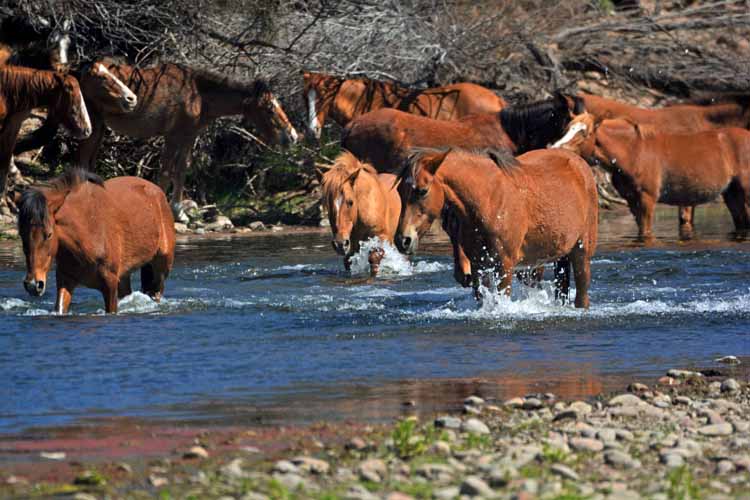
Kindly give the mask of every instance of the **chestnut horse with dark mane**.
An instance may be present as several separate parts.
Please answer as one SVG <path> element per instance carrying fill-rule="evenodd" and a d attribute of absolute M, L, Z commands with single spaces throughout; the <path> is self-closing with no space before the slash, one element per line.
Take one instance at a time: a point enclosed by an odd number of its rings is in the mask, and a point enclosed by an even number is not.
<path fill-rule="evenodd" d="M 655 204 L 659 202 L 671 205 L 692 206 L 709 202 L 722 195 L 738 231 L 748 231 L 750 225 L 750 131 L 739 128 L 728 128 L 681 134 L 665 133 L 653 125 L 646 125 L 625 119 L 606 120 L 597 123 L 592 115 L 585 113 L 573 119 L 565 139 L 559 142 L 558 146 L 577 152 L 587 158 L 598 161 L 602 167 L 611 172 L 613 185 L 628 204 L 637 222 L 640 238 L 651 238 Z"/>
<path fill-rule="evenodd" d="M 401 201 L 395 185 L 396 176 L 392 174 L 379 174 L 371 165 L 362 163 L 349 152 L 343 152 L 336 159 L 333 165 L 322 176 L 321 183 L 323 202 L 326 206 L 333 235 L 332 246 L 338 254 L 344 256 L 345 269 L 350 270 L 350 257 L 359 251 L 361 243 L 371 238 L 376 237 L 385 242 L 393 243 L 401 210 Z M 382 249 L 373 249 L 368 256 L 372 276 L 376 275 L 384 254 Z"/>
<path fill-rule="evenodd" d="M 117 313 L 118 299 L 131 294 L 130 274 L 139 268 L 141 273 L 142 291 L 158 302 L 163 294 L 165 281 L 173 265 L 175 242 L 174 222 L 171 209 L 162 190 L 148 181 L 134 177 L 118 177 L 104 182 L 98 176 L 81 169 L 71 169 L 45 187 L 28 189 L 19 199 L 19 230 L 26 258 L 27 274 L 23 285 L 31 296 L 41 296 L 46 288 L 46 278 L 54 260 L 56 264 L 57 296 L 55 310 L 60 314 L 68 313 L 74 289 L 80 285 L 98 290 L 103 294 L 106 313 Z"/>
<path fill-rule="evenodd" d="M 575 307 L 589 307 L 590 260 L 596 250 L 598 219 L 598 203 L 596 185 L 590 168 L 584 160 L 571 152 L 558 149 L 533 150 L 514 159 L 507 151 L 496 151 L 489 155 L 460 151 L 424 152 L 415 156 L 402 174 L 402 214 L 396 238 L 398 247 L 407 253 L 414 253 L 418 247 L 420 231 L 449 210 L 456 221 L 451 237 L 455 255 L 464 254 L 470 262 L 473 287 L 478 295 L 480 282 L 489 287 L 494 277 L 498 289 L 510 294 L 514 266 L 520 265 L 536 268 L 547 262 L 556 262 L 555 277 L 559 297 L 564 301 L 567 297 L 572 262 L 576 287 Z M 466 270 L 459 268 L 454 271 L 455 276 Z M 454 264 L 458 268 L 461 264 L 457 258 Z"/>
<path fill-rule="evenodd" d="M 350 122 L 345 129 L 342 139 L 342 147 L 350 151 L 362 161 L 370 163 L 380 172 L 398 171 L 408 159 L 412 150 L 420 148 L 442 148 L 451 147 L 469 150 L 478 150 L 490 148 L 507 149 L 516 154 L 544 148 L 561 137 L 570 119 L 567 100 L 560 93 L 553 98 L 529 104 L 506 107 L 498 113 L 471 115 L 455 121 L 443 121 L 410 114 L 393 109 L 382 109 L 368 113 Z"/>
<path fill-rule="evenodd" d="M 674 134 L 699 132 L 719 128 L 729 127 L 750 128 L 750 94 L 734 94 L 703 97 L 688 103 L 671 105 L 654 109 L 643 108 L 591 94 L 581 93 L 571 98 L 571 110 L 577 114 L 585 112 L 590 113 L 599 122 L 606 119 L 624 118 L 638 124 L 651 125 L 660 132 Z M 694 216 L 694 206 L 681 206 L 679 214 L 680 233 L 684 236 L 688 236 L 692 233 Z"/>
<path fill-rule="evenodd" d="M 319 139 L 325 121 L 328 115 L 341 126 L 345 126 L 353 119 L 363 114 L 382 108 L 393 108 L 412 114 L 443 120 L 456 120 L 471 114 L 488 113 L 497 113 L 507 105 L 504 99 L 488 89 L 472 83 L 459 83 L 427 89 L 412 89 L 393 83 L 362 78 L 356 79 L 347 79 L 319 73 L 305 72 L 303 76 L 305 101 L 307 108 L 307 130 Z"/>
<path fill-rule="evenodd" d="M 72 76 L 54 72 L 11 66 L 0 66 L 0 123 L 2 127 L 0 131 L 0 204 L 6 204 L 5 196 L 7 179 L 18 134 L 22 123 L 35 107 L 46 107 L 60 118 L 66 128 L 78 137 L 87 138 L 91 133 L 91 123 L 78 81 Z"/>

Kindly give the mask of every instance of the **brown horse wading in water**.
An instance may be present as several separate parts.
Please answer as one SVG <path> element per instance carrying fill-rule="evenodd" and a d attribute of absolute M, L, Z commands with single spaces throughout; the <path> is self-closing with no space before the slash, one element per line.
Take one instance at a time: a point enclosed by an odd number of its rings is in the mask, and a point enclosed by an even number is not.
<path fill-rule="evenodd" d="M 13 152 L 22 123 L 35 107 L 46 107 L 60 119 L 66 128 L 78 137 L 85 138 L 91 134 L 92 126 L 78 81 L 72 76 L 50 71 L 38 70 L 13 66 L 1 66 L 0 71 L 0 143 L 0 205 L 6 203 L 5 198 L 7 179 L 11 164 Z"/>
<path fill-rule="evenodd" d="M 750 131 L 738 128 L 728 128 L 681 134 L 663 133 L 652 126 L 639 124 L 625 119 L 606 120 L 597 123 L 592 115 L 584 113 L 573 120 L 566 136 L 558 145 L 596 161 L 612 174 L 613 185 L 626 201 L 637 222 L 640 237 L 646 239 L 652 237 L 654 209 L 657 202 L 681 206 L 692 206 L 707 203 L 722 195 L 738 231 L 747 231 L 750 227 L 748 211 L 750 200 Z"/>
<path fill-rule="evenodd" d="M 333 166 L 322 175 L 323 201 L 327 209 L 333 238 L 332 245 L 335 251 L 344 257 L 345 268 L 349 271 L 351 256 L 359 251 L 361 242 L 376 237 L 386 242 L 393 243 L 401 210 L 401 201 L 395 185 L 396 176 L 392 174 L 379 174 L 371 165 L 359 162 L 350 152 L 344 152 L 337 157 Z M 373 249 L 368 256 L 372 276 L 376 275 L 384 254 L 382 249 Z"/>
<path fill-rule="evenodd" d="M 622 118 L 641 125 L 651 125 L 660 132 L 674 134 L 700 132 L 719 128 L 734 127 L 750 129 L 750 94 L 721 95 L 701 98 L 687 104 L 677 104 L 655 109 L 642 108 L 614 100 L 586 93 L 581 93 L 569 98 L 571 110 L 577 114 L 585 112 L 593 115 L 598 122 L 608 119 Z M 681 235 L 688 237 L 692 234 L 695 206 L 680 206 L 679 221 Z"/>
<path fill-rule="evenodd" d="M 358 158 L 371 164 L 380 172 L 399 171 L 408 159 L 412 150 L 420 148 L 444 148 L 449 147 L 471 150 L 506 148 L 517 154 L 532 150 L 544 148 L 561 137 L 570 119 L 567 102 L 564 96 L 558 94 L 551 99 L 529 104 L 508 107 L 498 113 L 471 115 L 456 121 L 443 121 L 414 115 L 391 109 L 383 109 L 366 114 L 354 120 L 346 127 L 342 140 L 342 147 L 350 151 Z"/>
<path fill-rule="evenodd" d="M 243 115 L 243 126 L 254 126 L 263 141 L 273 144 L 285 144 L 298 138 L 297 133 L 277 100 L 263 81 L 258 80 L 251 84 L 233 81 L 221 75 L 170 63 L 142 69 L 123 64 L 104 63 L 99 61 L 99 65 L 115 76 L 137 95 L 137 103 L 134 110 L 125 112 L 96 106 L 92 111 L 93 134 L 79 146 L 78 161 L 80 165 L 93 170 L 97 151 L 101 143 L 105 124 L 117 133 L 137 138 L 164 136 L 165 140 L 162 156 L 159 184 L 166 193 L 172 184 L 171 200 L 177 202 L 182 199 L 185 176 L 194 142 L 202 130 L 220 116 Z"/>
<path fill-rule="evenodd" d="M 488 287 L 493 277 L 498 283 L 498 289 L 510 294 L 514 266 L 521 265 L 535 268 L 547 262 L 555 262 L 555 278 L 558 298 L 567 299 L 572 262 L 576 287 L 575 307 L 589 307 L 590 260 L 596 249 L 598 220 L 598 203 L 595 181 L 587 163 L 572 152 L 556 149 L 530 151 L 516 159 L 504 152 L 495 152 L 490 156 L 459 151 L 429 152 L 417 155 L 403 174 L 405 187 L 402 191 L 402 214 L 396 238 L 397 244 L 402 251 L 413 254 L 418 247 L 420 227 L 428 226 L 447 209 L 457 221 L 452 241 L 455 255 L 457 245 L 470 261 L 473 286 L 477 294 L 481 281 Z"/>
<path fill-rule="evenodd" d="M 101 291 L 107 313 L 117 313 L 118 299 L 131 294 L 130 274 L 138 268 L 141 273 L 142 291 L 157 301 L 162 297 L 166 279 L 173 265 L 175 242 L 174 222 L 171 210 L 162 190 L 148 181 L 134 177 L 118 177 L 104 182 L 96 175 L 80 169 L 72 169 L 50 183 L 49 187 L 28 189 L 19 199 L 19 230 L 26 258 L 27 274 L 23 285 L 31 296 L 41 296 L 46 288 L 46 277 L 54 259 L 56 263 L 56 282 L 57 288 L 56 311 L 61 314 L 68 313 L 74 289 L 81 285 Z"/>
<path fill-rule="evenodd" d="M 482 86 L 470 83 L 459 83 L 427 89 L 412 89 L 388 82 L 366 79 L 347 79 L 319 73 L 305 72 L 303 76 L 305 101 L 307 108 L 307 130 L 319 139 L 325 121 L 328 115 L 341 126 L 347 125 L 352 119 L 369 112 L 383 108 L 394 108 L 408 113 L 441 120 L 456 120 L 471 114 L 488 113 L 497 113 L 507 105 L 504 99 Z"/>

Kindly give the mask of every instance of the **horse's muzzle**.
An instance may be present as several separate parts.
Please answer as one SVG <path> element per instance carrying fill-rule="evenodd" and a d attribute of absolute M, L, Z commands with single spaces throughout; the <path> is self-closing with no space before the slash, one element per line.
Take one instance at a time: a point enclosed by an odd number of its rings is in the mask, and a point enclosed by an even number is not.
<path fill-rule="evenodd" d="M 346 255 L 350 249 L 351 244 L 349 239 L 339 240 L 332 240 L 332 245 L 335 251 L 340 255 Z"/>
<path fill-rule="evenodd" d="M 399 251 L 408 255 L 416 253 L 418 247 L 419 239 L 417 235 L 413 232 L 410 234 L 406 234 L 396 238 L 396 245 Z"/>
<path fill-rule="evenodd" d="M 32 296 L 39 297 L 43 295 L 45 291 L 46 287 L 45 281 L 25 280 L 24 282 L 24 286 L 27 292 Z"/>

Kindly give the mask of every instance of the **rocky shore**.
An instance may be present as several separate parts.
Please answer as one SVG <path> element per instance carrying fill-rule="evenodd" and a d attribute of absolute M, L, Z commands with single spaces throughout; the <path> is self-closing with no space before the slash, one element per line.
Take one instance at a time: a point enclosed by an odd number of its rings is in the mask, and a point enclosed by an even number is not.
<path fill-rule="evenodd" d="M 82 500 L 97 498 L 230 498 L 251 500 L 298 498 L 406 500 L 412 498 L 521 498 L 575 499 L 579 498 L 656 499 L 689 498 L 750 498 L 750 390 L 745 375 L 738 372 L 733 379 L 716 373 L 673 370 L 650 386 L 633 382 L 624 393 L 605 395 L 586 401 L 560 401 L 552 394 L 535 394 L 503 401 L 486 401 L 476 395 L 465 399 L 462 413 L 425 418 L 407 417 L 388 425 L 355 426 L 323 424 L 305 429 L 286 442 L 269 442 L 252 430 L 239 431 L 232 436 L 204 433 L 162 458 L 145 460 L 74 462 L 66 474 L 56 473 L 57 480 L 25 477 L 19 473 L 3 473 L 0 495 L 21 497 L 61 495 Z M 226 452 L 227 443 L 243 444 Z"/>

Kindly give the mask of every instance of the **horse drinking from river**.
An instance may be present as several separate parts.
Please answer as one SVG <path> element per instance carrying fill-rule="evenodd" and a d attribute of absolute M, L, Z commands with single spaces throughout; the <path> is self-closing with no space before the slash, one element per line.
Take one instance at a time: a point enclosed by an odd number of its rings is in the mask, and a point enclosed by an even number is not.
<path fill-rule="evenodd" d="M 385 242 L 393 243 L 401 209 L 401 201 L 395 185 L 396 176 L 392 174 L 379 174 L 371 165 L 359 162 L 350 152 L 343 152 L 337 157 L 333 166 L 322 175 L 323 202 L 326 206 L 333 235 L 332 245 L 335 251 L 344 257 L 345 269 L 350 270 L 350 257 L 358 252 L 363 241 L 376 237 Z M 373 249 L 368 256 L 372 276 L 376 275 L 384 254 L 382 249 Z"/>
<path fill-rule="evenodd" d="M 613 185 L 628 204 L 638 226 L 639 238 L 651 239 L 655 204 L 659 202 L 671 205 L 692 206 L 709 202 L 722 195 L 738 231 L 750 230 L 750 131 L 738 127 L 680 134 L 664 133 L 655 127 L 641 124 L 625 119 L 616 119 L 597 122 L 592 115 L 585 113 L 572 120 L 567 135 L 556 144 L 596 161 L 612 174 Z"/>
<path fill-rule="evenodd" d="M 353 119 L 366 113 L 383 108 L 393 108 L 412 114 L 443 120 L 457 120 L 471 114 L 496 113 L 508 105 L 505 100 L 490 90 L 472 83 L 460 83 L 425 89 L 413 89 L 393 83 L 362 78 L 356 79 L 347 79 L 321 73 L 305 72 L 303 76 L 305 101 L 307 108 L 308 130 L 319 140 L 325 120 L 328 115 L 340 125 L 345 126 Z"/>
<path fill-rule="evenodd" d="M 459 245 L 471 263 L 472 283 L 478 295 L 480 281 L 489 287 L 493 277 L 498 283 L 497 289 L 510 294 L 514 266 L 521 265 L 535 268 L 555 260 L 555 279 L 559 298 L 567 299 L 570 275 L 569 270 L 572 262 L 576 287 L 575 307 L 589 307 L 590 260 L 596 250 L 598 219 L 598 204 L 596 186 L 591 170 L 584 160 L 571 152 L 558 149 L 533 150 L 515 159 L 505 151 L 497 151 L 489 155 L 460 151 L 424 152 L 415 156 L 402 175 L 402 213 L 396 240 L 399 249 L 410 254 L 415 252 L 419 243 L 419 227 L 428 226 L 448 209 L 457 220 L 451 241 L 454 246 Z"/>
<path fill-rule="evenodd" d="M 414 115 L 391 109 L 383 109 L 368 113 L 354 120 L 346 127 L 342 140 L 342 147 L 350 151 L 362 161 L 370 163 L 380 172 L 397 171 L 404 165 L 414 148 L 441 148 L 450 147 L 472 150 L 491 148 L 501 149 L 505 148 L 517 154 L 536 149 L 541 149 L 560 138 L 570 120 L 567 100 L 560 94 L 556 94 L 553 98 L 529 104 L 507 107 L 498 113 L 471 115 L 456 121 L 442 121 Z"/>
<path fill-rule="evenodd" d="M 98 290 L 103 294 L 106 313 L 117 313 L 118 299 L 131 294 L 130 274 L 140 268 L 142 291 L 158 302 L 164 291 L 165 281 L 173 265 L 175 242 L 174 219 L 163 191 L 148 181 L 134 177 L 117 177 L 105 182 L 94 174 L 81 169 L 71 169 L 45 187 L 28 189 L 18 200 L 19 212 L 18 226 L 26 258 L 27 274 L 23 284 L 31 296 L 41 296 L 46 288 L 46 278 L 54 259 L 56 263 L 57 298 L 55 308 L 60 315 L 68 312 L 74 289 L 81 285 Z"/>
<path fill-rule="evenodd" d="M 33 108 L 46 106 L 51 112 L 60 117 L 64 126 L 78 137 L 87 138 L 91 133 L 91 123 L 78 81 L 73 76 L 60 73 L 13 66 L 0 66 L 0 123 L 3 127 L 0 131 L 0 205 L 7 203 L 5 197 L 7 178 L 17 137 L 23 121 L 28 117 Z"/>
<path fill-rule="evenodd" d="M 223 116 L 243 115 L 243 126 L 254 126 L 264 142 L 275 144 L 285 144 L 298 138 L 296 131 L 267 85 L 261 79 L 251 83 L 237 82 L 218 74 L 169 63 L 142 69 L 124 64 L 104 63 L 100 60 L 99 64 L 115 76 L 137 95 L 137 104 L 132 112 L 98 108 L 92 110 L 93 133 L 89 139 L 81 144 L 78 154 L 78 164 L 93 170 L 97 151 L 102 141 L 105 124 L 120 134 L 138 138 L 161 136 L 165 138 L 161 161 L 159 184 L 165 192 L 172 185 L 171 199 L 176 202 L 182 199 L 185 176 L 194 142 L 200 132 L 216 119 Z"/>

